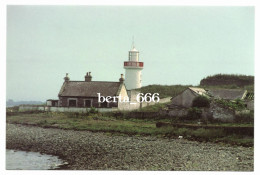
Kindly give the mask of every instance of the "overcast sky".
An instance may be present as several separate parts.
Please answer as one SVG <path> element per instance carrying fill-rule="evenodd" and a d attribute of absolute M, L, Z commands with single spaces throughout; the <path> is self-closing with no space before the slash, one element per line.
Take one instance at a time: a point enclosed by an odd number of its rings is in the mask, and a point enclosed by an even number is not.
<path fill-rule="evenodd" d="M 143 85 L 156 84 L 170 85 L 179 84 L 187 84 L 198 85 L 201 79 L 209 75 L 220 73 L 254 75 L 254 7 L 206 7 L 150 6 L 8 6 L 7 11 L 7 99 L 20 100 L 37 100 L 56 99 L 66 73 L 69 73 L 70 80 L 84 80 L 85 73 L 91 71 L 94 81 L 118 81 L 121 73 L 125 73 L 123 62 L 128 60 L 128 52 L 131 48 L 133 35 L 136 47 L 140 52 L 140 61 L 144 61 L 144 68 L 142 72 L 142 79 Z"/>

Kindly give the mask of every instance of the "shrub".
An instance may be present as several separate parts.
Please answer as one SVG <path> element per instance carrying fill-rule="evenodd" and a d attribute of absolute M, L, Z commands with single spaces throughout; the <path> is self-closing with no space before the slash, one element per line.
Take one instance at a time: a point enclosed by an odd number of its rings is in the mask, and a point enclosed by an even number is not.
<path fill-rule="evenodd" d="M 240 99 L 236 99 L 235 102 L 236 105 L 238 109 L 245 109 L 246 107 L 245 103 Z"/>
<path fill-rule="evenodd" d="M 235 110 L 241 110 L 246 109 L 246 107 L 243 101 L 239 99 L 237 99 L 234 101 L 227 100 L 221 99 L 216 99 L 215 102 L 226 108 L 229 108 Z"/>
<path fill-rule="evenodd" d="M 90 114 L 94 114 L 98 113 L 97 109 L 93 107 L 91 107 L 89 111 Z"/>
<path fill-rule="evenodd" d="M 176 135 L 183 136 L 190 135 L 190 130 L 187 128 L 179 128 L 174 131 L 174 132 Z"/>
<path fill-rule="evenodd" d="M 188 112 L 186 117 L 184 118 L 188 120 L 194 120 L 202 118 L 201 117 L 202 112 L 201 109 L 197 108 L 198 107 L 195 107 L 188 109 Z"/>
<path fill-rule="evenodd" d="M 210 107 L 210 100 L 205 96 L 200 95 L 200 96 L 195 97 L 192 104 L 193 107 Z"/>

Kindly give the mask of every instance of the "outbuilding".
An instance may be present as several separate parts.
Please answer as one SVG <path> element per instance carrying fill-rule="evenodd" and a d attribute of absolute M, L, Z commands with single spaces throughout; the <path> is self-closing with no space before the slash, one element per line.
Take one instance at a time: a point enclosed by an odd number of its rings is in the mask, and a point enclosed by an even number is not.
<path fill-rule="evenodd" d="M 204 95 L 207 96 L 207 93 L 205 89 L 194 87 L 190 87 L 188 88 L 176 96 L 171 99 L 172 102 L 170 106 L 168 107 L 173 107 L 175 106 L 179 107 L 183 107 L 188 108 L 192 106 L 192 101 L 193 103 L 194 98 L 200 95 Z"/>

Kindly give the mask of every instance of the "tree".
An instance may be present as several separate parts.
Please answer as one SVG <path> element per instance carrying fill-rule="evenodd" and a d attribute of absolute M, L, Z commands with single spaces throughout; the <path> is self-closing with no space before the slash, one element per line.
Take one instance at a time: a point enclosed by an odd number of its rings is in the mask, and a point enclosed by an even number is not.
<path fill-rule="evenodd" d="M 192 104 L 193 107 L 210 107 L 210 99 L 208 97 L 200 95 L 200 96 L 195 97 Z"/>

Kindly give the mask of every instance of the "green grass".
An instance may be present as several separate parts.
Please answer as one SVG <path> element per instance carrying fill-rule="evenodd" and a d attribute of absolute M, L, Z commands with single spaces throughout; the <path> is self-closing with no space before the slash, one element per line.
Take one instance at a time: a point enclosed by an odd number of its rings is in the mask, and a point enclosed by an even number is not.
<path fill-rule="evenodd" d="M 160 129 L 156 128 L 155 123 L 147 122 L 141 122 L 140 120 L 137 122 L 125 120 L 116 119 L 113 117 L 107 117 L 96 114 L 88 116 L 81 116 L 77 118 L 73 115 L 69 116 L 63 113 L 43 113 L 39 114 L 27 114 L 12 116 L 7 116 L 7 123 L 14 123 L 34 125 L 45 127 L 55 127 L 63 129 L 86 130 L 90 131 L 114 132 L 123 133 L 131 135 L 137 134 L 144 135 L 153 135 L 153 133 L 162 132 L 163 134 L 165 129 Z"/>
<path fill-rule="evenodd" d="M 144 107 L 138 110 L 135 111 L 144 112 L 157 112 L 167 107 L 168 104 L 170 104 L 170 102 L 168 103 L 157 103 L 157 104 Z"/>
<path fill-rule="evenodd" d="M 201 128 L 197 129 L 185 128 L 179 128 L 168 126 L 157 128 L 155 120 L 127 119 L 118 118 L 111 116 L 106 116 L 103 114 L 88 114 L 90 115 L 75 113 L 68 113 L 48 112 L 43 113 L 34 113 L 30 114 L 22 113 L 16 113 L 16 115 L 7 115 L 7 123 L 22 124 L 33 125 L 43 127 L 50 127 L 63 129 L 82 130 L 86 130 L 96 132 L 104 132 L 107 134 L 134 135 L 139 136 L 146 136 L 148 135 L 160 137 L 174 138 L 178 138 L 178 136 L 182 136 L 187 139 L 201 141 L 222 142 L 245 146 L 253 146 L 253 138 L 251 137 L 244 138 L 244 136 L 234 135 L 226 135 L 222 129 L 205 129 Z"/>
<path fill-rule="evenodd" d="M 215 102 L 223 107 L 228 108 L 234 110 L 242 110 L 246 109 L 245 105 L 243 101 L 238 99 L 233 102 L 233 101 L 221 99 L 215 99 Z"/>
<path fill-rule="evenodd" d="M 193 85 L 147 85 L 149 86 L 144 86 L 141 88 L 137 90 L 139 90 L 143 93 L 145 94 L 146 93 L 159 93 L 159 97 L 162 98 L 169 97 L 173 97 L 177 95 L 183 91 L 187 88 Z"/>

